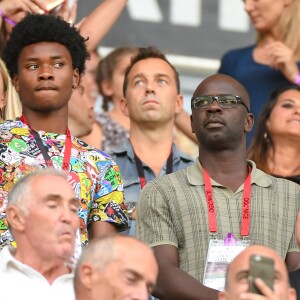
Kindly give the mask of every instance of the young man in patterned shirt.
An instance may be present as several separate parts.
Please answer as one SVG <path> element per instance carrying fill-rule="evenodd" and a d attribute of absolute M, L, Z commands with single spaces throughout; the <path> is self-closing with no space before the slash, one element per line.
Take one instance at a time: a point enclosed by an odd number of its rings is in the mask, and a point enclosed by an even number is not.
<path fill-rule="evenodd" d="M 0 191 L 0 246 L 14 241 L 9 233 L 5 215 L 5 210 L 7 203 L 7 194 L 13 184 L 21 177 L 36 168 L 52 167 L 65 170 L 69 173 L 68 179 L 81 203 L 78 214 L 80 218 L 80 234 L 77 235 L 75 257 L 79 255 L 83 246 L 87 243 L 89 238 L 111 233 L 128 228 L 128 221 L 123 200 L 123 188 L 118 166 L 108 155 L 72 136 L 68 128 L 68 102 L 72 93 L 77 87 L 85 68 L 85 61 L 88 57 L 84 39 L 79 33 L 76 28 L 61 19 L 48 15 L 28 15 L 19 23 L 14 28 L 4 50 L 3 57 L 22 103 L 22 116 L 16 120 L 3 122 L 0 126 L 0 170 L 1 174 Z"/>

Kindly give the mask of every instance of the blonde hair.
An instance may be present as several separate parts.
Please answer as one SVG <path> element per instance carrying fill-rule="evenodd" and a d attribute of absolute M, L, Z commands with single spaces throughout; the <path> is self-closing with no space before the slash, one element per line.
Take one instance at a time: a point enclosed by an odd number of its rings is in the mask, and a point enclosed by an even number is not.
<path fill-rule="evenodd" d="M 283 43 L 292 50 L 295 57 L 298 62 L 300 59 L 300 37 L 299 33 L 300 15 L 300 0 L 290 0 L 292 1 L 289 5 L 285 7 L 278 22 L 279 33 L 278 34 L 278 40 Z M 263 33 L 258 33 L 258 41 L 263 37 Z"/>
<path fill-rule="evenodd" d="M 3 79 L 4 85 L 4 89 L 6 93 L 6 105 L 4 109 L 4 120 L 13 119 L 15 119 L 21 115 L 22 111 L 22 107 L 21 102 L 19 96 L 14 87 L 4 62 L 0 59 L 0 73 Z"/>

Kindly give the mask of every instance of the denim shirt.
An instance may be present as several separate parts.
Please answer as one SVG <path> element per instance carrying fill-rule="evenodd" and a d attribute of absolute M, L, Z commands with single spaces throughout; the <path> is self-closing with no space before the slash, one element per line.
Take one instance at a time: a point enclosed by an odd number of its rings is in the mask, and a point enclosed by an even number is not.
<path fill-rule="evenodd" d="M 132 146 L 128 138 L 126 142 L 112 149 L 108 154 L 112 157 L 119 167 L 121 174 L 123 182 L 125 201 L 127 203 L 135 202 L 136 204 L 139 199 L 141 189 L 139 176 L 137 170 L 136 163 Z M 194 163 L 194 160 L 186 154 L 180 151 L 175 144 L 172 145 L 173 159 L 173 172 L 185 168 L 190 165 Z M 142 161 L 146 182 L 148 182 L 156 178 L 156 176 L 152 169 L 144 163 Z M 135 222 L 131 221 L 130 235 L 134 235 L 135 229 Z M 167 168 L 165 163 L 161 171 L 160 176 L 165 175 Z M 155 154 L 152 156 L 155 157 Z"/>

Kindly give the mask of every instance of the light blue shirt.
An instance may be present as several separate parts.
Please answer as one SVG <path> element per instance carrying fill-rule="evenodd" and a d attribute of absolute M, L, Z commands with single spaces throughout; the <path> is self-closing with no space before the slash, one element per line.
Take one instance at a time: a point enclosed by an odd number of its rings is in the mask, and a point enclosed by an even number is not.
<path fill-rule="evenodd" d="M 123 181 L 125 200 L 126 203 L 137 202 L 139 199 L 141 189 L 139 176 L 137 170 L 136 163 L 132 146 L 128 138 L 126 142 L 119 145 L 107 153 L 112 157 L 119 167 Z M 173 172 L 187 167 L 188 166 L 193 164 L 194 160 L 186 154 L 180 151 L 175 144 L 172 145 L 173 159 Z M 153 171 L 149 166 L 142 162 L 146 181 L 147 182 L 151 181 L 157 177 Z M 135 232 L 135 222 L 131 220 L 131 228 L 128 234 L 133 236 Z M 166 161 L 161 171 L 160 176 L 165 175 L 167 170 L 167 166 Z M 155 159 L 155 153 L 153 153 L 153 159 Z"/>

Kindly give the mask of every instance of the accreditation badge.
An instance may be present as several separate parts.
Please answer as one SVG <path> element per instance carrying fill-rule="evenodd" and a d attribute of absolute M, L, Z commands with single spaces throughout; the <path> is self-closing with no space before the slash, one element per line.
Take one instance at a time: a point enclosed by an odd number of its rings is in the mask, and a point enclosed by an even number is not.
<path fill-rule="evenodd" d="M 243 240 L 237 241 L 234 236 L 229 232 L 224 240 L 216 239 L 211 239 L 209 245 L 208 251 L 204 273 L 203 285 L 207 287 L 221 291 L 223 291 L 225 287 L 226 270 L 230 262 L 241 252 L 247 247 L 251 245 L 249 240 Z"/>

